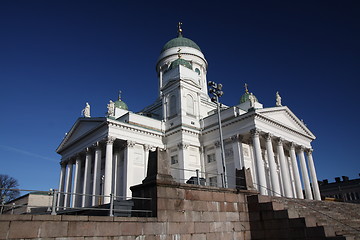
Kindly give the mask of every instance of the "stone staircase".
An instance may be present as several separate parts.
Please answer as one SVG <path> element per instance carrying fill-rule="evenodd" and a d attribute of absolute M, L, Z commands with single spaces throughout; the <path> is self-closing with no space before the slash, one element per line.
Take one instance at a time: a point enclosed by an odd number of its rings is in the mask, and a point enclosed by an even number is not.
<path fill-rule="evenodd" d="M 263 196 L 259 195 L 253 195 L 248 197 L 249 218 L 251 231 L 251 239 L 305 239 L 350 240 L 360 240 L 360 205 L 331 202 L 303 200 Z"/>
<path fill-rule="evenodd" d="M 347 203 L 326 201 L 320 201 L 299 199 L 277 198 L 273 198 L 273 201 L 283 204 L 289 211 L 293 211 L 299 215 L 299 217 L 312 217 L 316 219 L 316 224 L 319 226 L 332 226 L 334 230 L 337 235 L 341 235 L 348 236 L 351 240 L 350 236 L 356 240 L 360 240 L 360 204 Z"/>

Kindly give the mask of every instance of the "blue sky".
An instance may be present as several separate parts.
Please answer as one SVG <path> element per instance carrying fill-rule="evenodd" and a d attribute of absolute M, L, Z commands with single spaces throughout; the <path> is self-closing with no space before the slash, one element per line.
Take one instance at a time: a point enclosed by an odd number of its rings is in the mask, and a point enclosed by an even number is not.
<path fill-rule="evenodd" d="M 118 90 L 122 90 L 123 99 L 134 113 L 156 100 L 157 94 L 157 82 L 155 64 L 163 45 L 172 38 L 176 37 L 177 21 L 183 22 L 183 34 L 199 45 L 209 63 L 208 80 L 224 83 L 222 102 L 227 105 L 236 105 L 244 91 L 243 84 L 247 83 L 249 88 L 266 107 L 275 106 L 275 92 L 279 91 L 282 97 L 282 103 L 290 108 L 309 128 L 318 137 L 313 143 L 313 154 L 319 180 L 344 175 L 354 178 L 360 173 L 359 148 L 359 124 L 358 95 L 360 71 L 360 3 L 355 1 L 220 1 L 215 4 L 204 1 L 42 1 L 1 0 L 0 8 L 0 172 L 18 179 L 21 188 L 43 190 L 58 187 L 60 157 L 55 150 L 78 117 L 86 102 L 91 103 L 91 116 L 104 116 L 109 99 L 116 100 Z"/>

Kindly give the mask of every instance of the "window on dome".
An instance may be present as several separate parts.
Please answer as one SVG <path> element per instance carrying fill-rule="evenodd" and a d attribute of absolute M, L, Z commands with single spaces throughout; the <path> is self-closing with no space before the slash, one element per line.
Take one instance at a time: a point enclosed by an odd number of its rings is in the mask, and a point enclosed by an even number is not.
<path fill-rule="evenodd" d="M 199 76 L 201 73 L 199 69 L 197 68 L 196 67 L 195 71 Z"/>
<path fill-rule="evenodd" d="M 194 108 L 194 101 L 192 96 L 188 94 L 187 97 L 187 113 L 191 115 L 195 115 Z"/>

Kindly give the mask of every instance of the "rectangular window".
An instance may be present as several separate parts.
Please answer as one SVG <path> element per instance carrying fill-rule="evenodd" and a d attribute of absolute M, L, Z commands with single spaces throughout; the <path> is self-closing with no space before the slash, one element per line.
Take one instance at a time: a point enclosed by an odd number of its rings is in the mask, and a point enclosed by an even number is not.
<path fill-rule="evenodd" d="M 208 163 L 215 162 L 216 161 L 215 154 L 210 154 L 208 155 L 207 156 L 207 161 Z"/>
<path fill-rule="evenodd" d="M 213 176 L 215 177 L 209 177 L 209 186 L 213 186 L 216 187 L 217 185 L 217 176 Z"/>
<path fill-rule="evenodd" d="M 171 157 L 171 164 L 177 164 L 178 162 L 178 156 L 176 155 L 172 156 Z"/>

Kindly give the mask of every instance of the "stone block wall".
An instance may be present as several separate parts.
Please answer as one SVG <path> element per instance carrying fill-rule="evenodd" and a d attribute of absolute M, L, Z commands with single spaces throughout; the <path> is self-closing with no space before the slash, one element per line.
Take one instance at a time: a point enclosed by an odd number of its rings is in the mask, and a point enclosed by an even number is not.
<path fill-rule="evenodd" d="M 226 189 L 196 186 L 187 184 L 177 184 L 161 183 L 156 185 L 157 204 L 157 217 L 108 217 L 59 215 L 55 216 L 45 215 L 0 215 L 0 239 L 100 239 L 135 240 L 219 240 L 236 240 L 251 239 L 246 197 L 249 194 L 254 194 L 254 192 L 246 191 L 238 193 L 233 189 Z"/>

